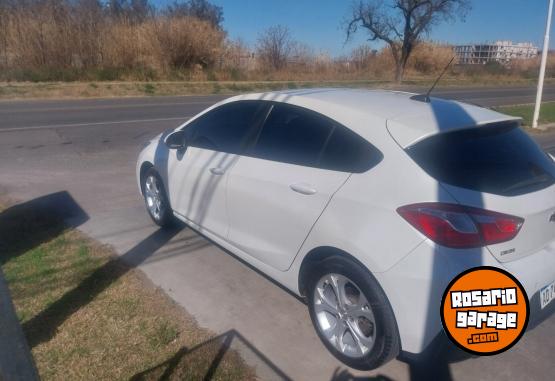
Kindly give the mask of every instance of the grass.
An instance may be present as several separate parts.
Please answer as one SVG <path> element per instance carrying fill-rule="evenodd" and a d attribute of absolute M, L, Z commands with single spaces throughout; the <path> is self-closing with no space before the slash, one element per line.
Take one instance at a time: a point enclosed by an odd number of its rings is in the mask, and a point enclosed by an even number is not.
<path fill-rule="evenodd" d="M 496 107 L 495 109 L 500 112 L 510 115 L 520 117 L 523 119 L 522 124 L 526 129 L 530 129 L 532 125 L 533 114 L 534 110 L 534 104 L 522 104 L 524 105 L 502 106 Z M 539 125 L 545 125 L 555 123 L 555 102 L 545 102 L 541 105 L 539 121 Z"/>
<path fill-rule="evenodd" d="M 165 372 L 169 379 L 197 380 L 211 372 L 212 378 L 220 380 L 255 380 L 254 371 L 246 365 L 235 350 L 227 351 L 215 369 L 213 365 L 221 350 L 221 343 L 208 332 L 199 328 L 192 317 L 169 299 L 163 292 L 152 285 L 140 271 L 128 268 L 117 260 L 109 247 L 94 242 L 75 229 L 54 228 L 60 221 L 34 217 L 32 213 L 16 215 L 6 213 L 8 209 L 0 214 L 0 232 L 4 240 L 0 244 L 0 261 L 20 320 L 42 379 L 46 380 L 69 379 L 81 380 L 136 379 L 159 379 Z M 53 329 L 51 321 L 58 321 L 51 311 L 70 311 L 62 322 Z M 94 286 L 75 294 L 85 284 L 102 284 L 101 292 L 95 293 Z M 44 340 L 37 340 L 45 332 L 54 332 Z M 40 242 L 36 242 L 35 233 L 41 231 Z M 94 296 L 87 295 L 88 289 Z"/>
<path fill-rule="evenodd" d="M 313 80 L 307 81 L 295 80 L 273 81 L 153 81 L 144 82 L 124 81 L 67 82 L 6 82 L 0 83 L 0 99 L 58 98 L 116 97 L 131 96 L 159 96 L 182 95 L 211 94 L 231 94 L 243 92 L 260 92 L 278 90 L 324 87 L 373 88 L 379 87 L 396 89 L 400 87 L 387 79 L 370 79 L 366 80 Z M 474 78 L 443 78 L 440 86 L 491 86 L 514 85 L 530 85 L 530 81 L 519 79 L 503 82 L 498 79 Z M 431 77 L 409 77 L 403 82 L 403 87 L 418 86 L 429 86 L 435 78 Z"/>
<path fill-rule="evenodd" d="M 144 93 L 147 95 L 154 95 L 156 91 L 156 89 L 155 85 L 151 84 L 152 83 L 148 83 L 144 85 Z"/>

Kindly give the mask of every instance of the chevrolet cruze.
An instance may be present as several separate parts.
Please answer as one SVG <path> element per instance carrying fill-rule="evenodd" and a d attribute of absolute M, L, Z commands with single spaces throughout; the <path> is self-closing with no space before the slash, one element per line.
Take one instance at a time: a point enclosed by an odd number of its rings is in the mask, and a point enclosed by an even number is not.
<path fill-rule="evenodd" d="M 149 213 L 155 223 L 167 227 L 175 217 L 294 292 L 306 298 L 312 322 L 324 345 L 345 364 L 358 369 L 374 369 L 403 352 L 419 354 L 442 332 L 439 310 L 442 295 L 449 282 L 460 272 L 475 266 L 495 266 L 511 272 L 523 285 L 535 309 L 540 310 L 551 301 L 555 271 L 555 163 L 519 127 L 520 120 L 478 106 L 401 92 L 334 89 L 314 89 L 235 96 L 212 106 L 179 127 L 152 140 L 140 154 L 137 165 L 137 179 Z"/>

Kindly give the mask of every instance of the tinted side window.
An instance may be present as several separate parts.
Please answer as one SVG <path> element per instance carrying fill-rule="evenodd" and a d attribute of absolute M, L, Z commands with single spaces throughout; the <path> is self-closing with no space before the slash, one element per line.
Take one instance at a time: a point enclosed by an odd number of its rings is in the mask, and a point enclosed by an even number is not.
<path fill-rule="evenodd" d="M 363 173 L 378 164 L 382 160 L 383 155 L 380 151 L 367 141 L 352 131 L 338 124 L 334 130 L 330 138 L 322 155 L 319 167 L 326 169 L 345 172 Z"/>
<path fill-rule="evenodd" d="M 281 104 L 275 104 L 262 129 L 255 145 L 247 154 L 264 159 L 308 166 L 316 166 L 321 152 L 334 126 L 332 121 L 317 114 L 296 106 Z"/>
<path fill-rule="evenodd" d="M 253 101 L 241 101 L 223 105 L 209 112 L 201 117 L 185 128 L 189 133 L 187 145 L 216 151 L 232 153 L 240 153 L 244 147 L 256 114 L 258 109 L 261 107 L 259 102 Z"/>

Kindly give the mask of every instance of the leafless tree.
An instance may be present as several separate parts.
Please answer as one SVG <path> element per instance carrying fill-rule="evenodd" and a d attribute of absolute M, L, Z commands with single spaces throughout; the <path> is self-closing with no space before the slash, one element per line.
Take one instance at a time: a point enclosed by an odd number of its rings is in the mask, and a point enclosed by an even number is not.
<path fill-rule="evenodd" d="M 295 44 L 291 37 L 290 31 L 286 26 L 278 25 L 269 28 L 266 30 L 259 36 L 256 48 L 257 54 L 260 60 L 265 64 L 276 70 L 282 69 L 286 66 L 287 62 L 290 57 Z"/>
<path fill-rule="evenodd" d="M 191 16 L 208 22 L 218 29 L 223 29 L 222 24 L 224 20 L 223 13 L 223 8 L 214 4 L 207 0 L 194 0 L 180 1 L 174 0 L 174 2 L 166 8 L 165 13 L 171 16 Z"/>
<path fill-rule="evenodd" d="M 123 19 L 133 23 L 141 23 L 154 13 L 154 8 L 152 4 L 150 4 L 149 0 L 109 0 L 106 7 L 109 15 L 113 18 L 122 20 Z"/>
<path fill-rule="evenodd" d="M 364 44 L 357 47 L 351 51 L 350 57 L 350 61 L 352 61 L 355 70 L 364 70 L 368 68 L 373 57 L 377 54 L 377 50 L 373 50 L 369 45 Z"/>
<path fill-rule="evenodd" d="M 415 47 L 419 42 L 422 35 L 428 33 L 432 27 L 444 21 L 450 21 L 458 18 L 463 19 L 470 9 L 470 0 L 360 0 L 352 5 L 352 13 L 347 20 L 346 25 L 347 40 L 357 31 L 359 27 L 366 29 L 370 41 L 382 40 L 389 45 L 396 65 L 395 74 L 395 81 L 402 82 L 405 68 L 408 60 Z"/>

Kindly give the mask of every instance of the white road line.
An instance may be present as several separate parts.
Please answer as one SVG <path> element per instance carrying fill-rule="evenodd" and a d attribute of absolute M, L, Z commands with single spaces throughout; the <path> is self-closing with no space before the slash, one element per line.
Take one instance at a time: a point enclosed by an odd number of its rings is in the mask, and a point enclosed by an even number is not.
<path fill-rule="evenodd" d="M 49 129 L 76 127 L 96 126 L 101 125 L 120 124 L 139 123 L 154 122 L 163 121 L 180 120 L 185 121 L 191 118 L 193 116 L 185 116 L 181 117 L 169 118 L 147 119 L 133 120 L 113 121 L 101 122 L 87 123 L 65 124 L 53 125 L 31 126 L 22 127 L 8 128 L 4 129 L 0 128 L 0 133 L 5 132 L 24 131 L 28 130 Z"/>
<path fill-rule="evenodd" d="M 68 107 L 51 107 L 29 108 L 16 110 L 10 109 L 0 110 L 0 113 L 10 113 L 12 114 L 17 113 L 40 112 L 65 111 L 78 111 L 85 110 L 108 109 L 134 108 L 157 107 L 165 107 L 185 105 L 204 105 L 209 106 L 214 104 L 215 102 L 200 101 L 194 102 L 182 102 L 160 103 L 125 104 L 117 105 L 99 105 Z"/>

